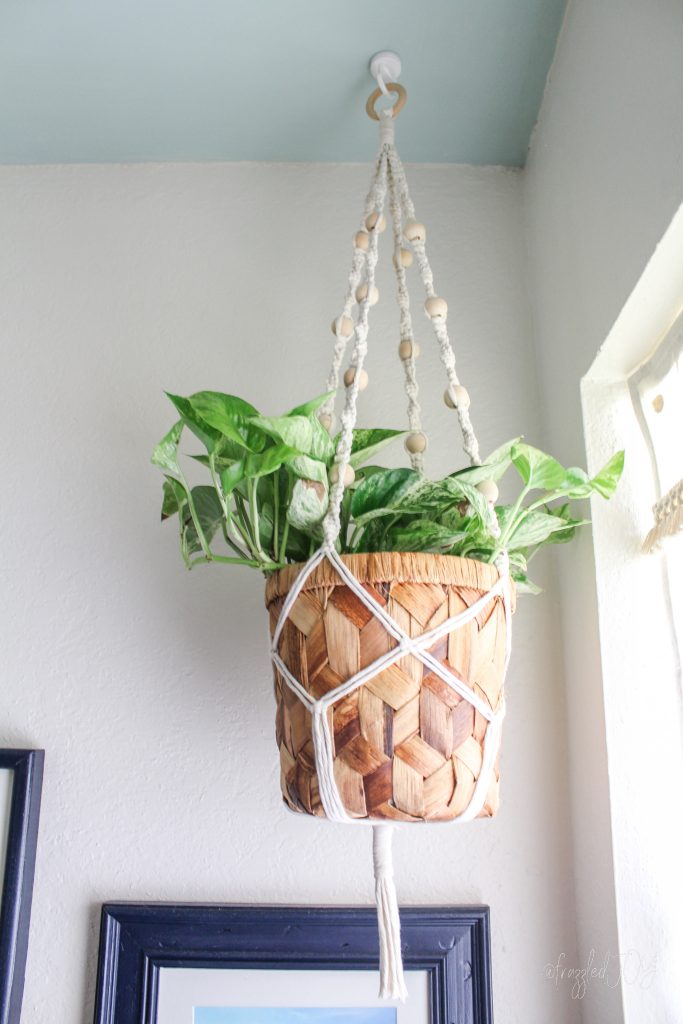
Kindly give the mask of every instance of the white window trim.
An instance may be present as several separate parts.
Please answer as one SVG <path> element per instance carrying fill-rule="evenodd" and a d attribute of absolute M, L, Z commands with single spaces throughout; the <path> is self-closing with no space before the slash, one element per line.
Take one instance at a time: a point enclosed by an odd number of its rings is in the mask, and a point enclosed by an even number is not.
<path fill-rule="evenodd" d="M 661 560 L 642 553 L 642 540 L 651 525 L 650 507 L 657 499 L 647 447 L 633 412 L 627 377 L 648 357 L 683 309 L 683 206 L 675 217 L 581 385 L 589 469 L 601 466 L 617 448 L 626 447 L 625 473 L 615 498 L 608 504 L 595 500 L 592 508 L 611 813 L 611 825 L 620 956 L 647 971 L 638 977 L 621 979 L 625 1022 L 655 1020 L 660 1024 L 683 1020 L 683 929 L 680 912 L 680 866 L 683 861 L 683 829 L 679 826 L 683 781 L 683 729 L 676 649 L 672 636 Z"/>

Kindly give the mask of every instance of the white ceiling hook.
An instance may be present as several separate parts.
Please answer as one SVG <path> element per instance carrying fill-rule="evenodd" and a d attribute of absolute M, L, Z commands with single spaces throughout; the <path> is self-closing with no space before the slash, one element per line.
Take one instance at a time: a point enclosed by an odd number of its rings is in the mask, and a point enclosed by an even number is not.
<path fill-rule="evenodd" d="M 390 93 L 386 86 L 385 81 L 382 74 L 378 74 L 377 77 L 378 86 L 385 97 L 394 100 Z"/>
<path fill-rule="evenodd" d="M 400 76 L 402 67 L 399 55 L 393 51 L 385 50 L 377 53 L 370 59 L 370 74 L 375 78 L 380 89 L 385 96 L 389 95 L 388 91 L 385 83 L 396 82 Z"/>

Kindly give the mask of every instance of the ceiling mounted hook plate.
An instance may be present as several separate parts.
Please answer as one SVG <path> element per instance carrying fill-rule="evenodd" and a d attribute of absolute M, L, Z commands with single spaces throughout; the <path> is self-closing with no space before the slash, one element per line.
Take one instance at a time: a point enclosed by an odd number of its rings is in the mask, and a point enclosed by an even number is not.
<path fill-rule="evenodd" d="M 400 75 L 402 69 L 401 60 L 398 54 L 393 51 L 385 50 L 377 53 L 370 59 L 370 73 L 376 79 L 381 90 L 386 94 L 386 83 L 391 82 L 396 82 Z"/>

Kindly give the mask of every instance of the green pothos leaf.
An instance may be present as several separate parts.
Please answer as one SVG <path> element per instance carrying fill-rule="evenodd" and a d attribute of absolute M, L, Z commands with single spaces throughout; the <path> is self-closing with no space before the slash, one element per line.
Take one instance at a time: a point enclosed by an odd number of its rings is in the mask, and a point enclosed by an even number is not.
<path fill-rule="evenodd" d="M 556 531 L 553 531 L 548 537 L 546 543 L 551 544 L 560 544 L 570 542 L 575 536 L 578 528 L 585 525 L 589 525 L 590 521 L 586 519 L 582 520 L 576 519 L 571 516 L 569 503 L 565 503 L 564 505 L 553 508 L 547 508 L 546 511 L 551 515 L 556 517 L 562 521 L 564 525 Z"/>
<path fill-rule="evenodd" d="M 312 480 L 327 486 L 328 480 L 328 474 L 327 467 L 325 463 L 307 456 L 301 455 L 296 455 L 287 464 L 289 468 L 298 478 Z"/>
<path fill-rule="evenodd" d="M 551 534 L 568 529 L 572 525 L 567 523 L 560 517 L 547 512 L 535 511 L 529 511 L 511 533 L 508 543 L 510 548 L 524 548 L 539 544 L 547 541 Z"/>
<path fill-rule="evenodd" d="M 175 395 L 167 392 L 167 396 L 180 414 L 183 422 L 195 435 L 210 453 L 214 451 L 221 439 L 221 434 L 208 423 L 202 417 L 193 407 L 190 400 L 181 396 Z"/>
<path fill-rule="evenodd" d="M 351 504 L 351 513 L 355 519 L 377 509 L 396 507 L 411 491 L 419 485 L 422 479 L 418 473 L 411 469 L 383 470 L 365 477 L 362 483 L 354 492 Z"/>
<path fill-rule="evenodd" d="M 204 485 L 200 485 L 190 489 L 196 518 L 192 516 L 191 510 L 188 503 L 183 509 L 183 523 L 181 533 L 181 544 L 183 556 L 189 566 L 191 556 L 204 551 L 204 547 L 199 532 L 203 537 L 208 547 L 221 525 L 223 514 L 219 499 L 213 487 Z"/>
<path fill-rule="evenodd" d="M 328 399 L 334 396 L 334 392 L 328 392 L 293 409 L 287 414 L 289 417 L 299 415 L 309 417 L 316 413 L 324 404 Z"/>
<path fill-rule="evenodd" d="M 624 451 L 622 450 L 614 455 L 592 479 L 591 482 L 593 489 L 604 498 L 609 499 L 613 494 L 620 479 L 623 472 L 624 464 Z"/>
<path fill-rule="evenodd" d="M 575 500 L 585 498 L 591 494 L 593 487 L 587 473 L 579 467 L 571 467 L 566 470 L 566 474 L 561 489 L 568 497 Z"/>
<path fill-rule="evenodd" d="M 253 417 L 251 423 L 272 438 L 304 454 L 320 461 L 328 462 L 334 456 L 334 449 L 330 436 L 314 416 L 290 415 L 281 417 Z"/>
<path fill-rule="evenodd" d="M 400 551 L 448 552 L 465 536 L 464 532 L 455 533 L 439 523 L 428 520 L 419 519 L 405 526 L 392 528 L 388 535 L 392 550 Z"/>
<path fill-rule="evenodd" d="M 180 512 L 187 502 L 187 493 L 183 485 L 172 477 L 168 476 L 164 478 L 163 489 L 163 494 L 161 514 L 161 520 L 163 521 Z"/>
<path fill-rule="evenodd" d="M 523 440 L 519 437 L 503 444 L 489 455 L 481 465 L 477 466 L 467 467 L 452 474 L 453 478 L 475 485 L 489 479 L 498 481 L 512 464 L 512 451 Z"/>
<path fill-rule="evenodd" d="M 404 431 L 385 429 L 378 429 L 360 430 L 353 430 L 353 437 L 351 453 L 349 460 L 351 466 L 356 469 L 366 462 L 393 441 L 404 435 Z"/>
<path fill-rule="evenodd" d="M 320 524 L 327 510 L 328 504 L 328 490 L 326 485 L 318 481 L 298 479 L 294 485 L 287 513 L 287 520 L 297 529 L 306 531 Z"/>
<path fill-rule="evenodd" d="M 230 464 L 226 465 L 220 474 L 221 483 L 225 494 L 231 494 L 244 480 L 257 479 L 277 472 L 282 465 L 289 464 L 298 457 L 298 453 L 286 445 L 280 444 L 266 448 L 262 453 L 247 453 L 240 459 Z"/>
<path fill-rule="evenodd" d="M 166 475 L 180 481 L 182 480 L 182 472 L 178 460 L 178 447 L 183 428 L 183 421 L 178 421 L 164 437 L 154 449 L 151 459 L 152 463 L 163 470 Z"/>
<path fill-rule="evenodd" d="M 221 504 L 214 488 L 210 486 L 201 485 L 192 488 L 191 492 L 198 522 L 206 540 L 210 543 L 221 525 L 223 518 L 223 512 Z"/>
<path fill-rule="evenodd" d="M 542 593 L 542 588 L 535 583 L 522 571 L 512 570 L 511 575 L 516 585 L 518 593 L 526 593 L 538 595 L 538 594 Z"/>
<path fill-rule="evenodd" d="M 525 485 L 530 488 L 552 491 L 562 487 L 566 472 L 564 468 L 557 460 L 536 448 L 524 443 L 513 445 L 511 455 L 512 461 L 517 469 Z"/>
<path fill-rule="evenodd" d="M 213 391 L 204 391 L 193 394 L 187 401 L 195 416 L 201 424 L 208 425 L 218 438 L 218 447 L 224 446 L 228 442 L 253 452 L 261 452 L 266 443 L 263 433 L 253 425 L 252 419 L 258 415 L 258 410 L 249 403 L 235 396 Z"/>

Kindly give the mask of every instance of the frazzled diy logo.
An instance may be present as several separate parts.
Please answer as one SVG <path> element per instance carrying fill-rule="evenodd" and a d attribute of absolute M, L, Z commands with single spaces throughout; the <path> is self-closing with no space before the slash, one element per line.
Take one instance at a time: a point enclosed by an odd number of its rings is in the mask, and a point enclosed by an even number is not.
<path fill-rule="evenodd" d="M 571 987 L 571 998 L 576 999 L 583 999 L 590 984 L 597 983 L 604 984 L 611 988 L 618 988 L 621 984 L 636 985 L 643 989 L 647 989 L 651 986 L 657 967 L 657 956 L 646 958 L 634 950 L 618 955 L 607 952 L 601 960 L 597 957 L 595 949 L 591 949 L 585 966 L 569 966 L 565 953 L 560 953 L 555 962 L 550 962 L 545 965 L 544 972 L 546 979 L 554 981 L 557 988 L 563 982 Z"/>

